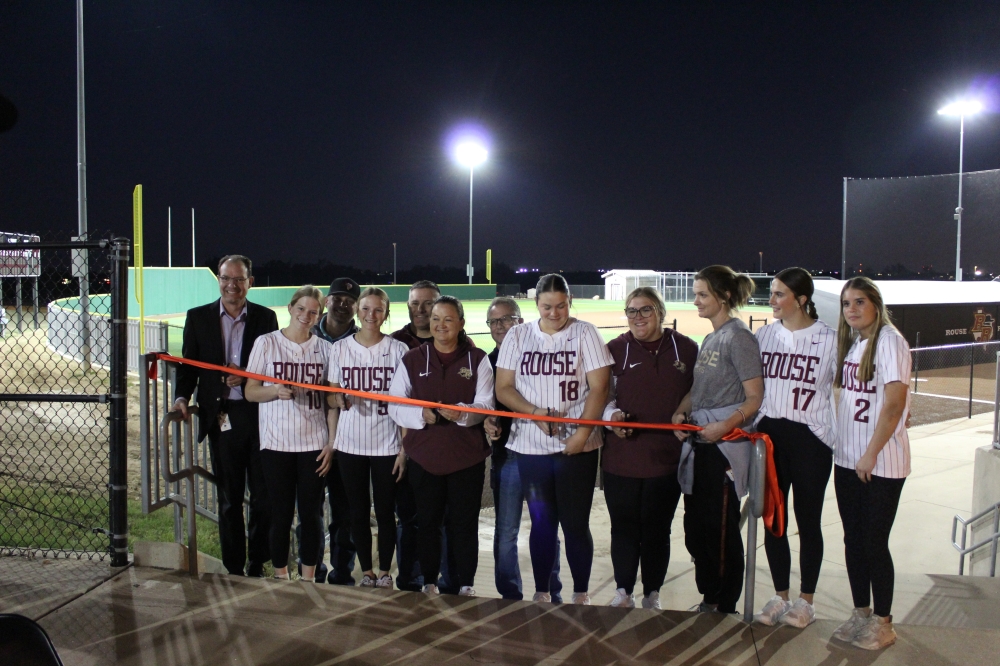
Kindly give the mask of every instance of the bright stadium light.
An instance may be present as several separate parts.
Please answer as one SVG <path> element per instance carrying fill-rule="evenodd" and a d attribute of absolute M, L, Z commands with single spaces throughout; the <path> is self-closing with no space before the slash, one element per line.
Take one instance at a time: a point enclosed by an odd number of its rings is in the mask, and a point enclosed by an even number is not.
<path fill-rule="evenodd" d="M 938 110 L 938 115 L 955 116 L 960 116 L 960 147 L 958 203 L 953 216 L 957 223 L 957 241 L 955 278 L 956 282 L 962 281 L 962 272 L 960 264 L 961 246 L 961 227 L 963 210 L 962 203 L 963 169 L 964 145 L 964 117 L 971 116 L 983 111 L 983 107 L 980 101 L 967 99 L 954 102 Z"/>
<path fill-rule="evenodd" d="M 469 140 L 460 143 L 455 147 L 454 154 L 455 160 L 461 165 L 467 168 L 472 169 L 484 163 L 488 155 L 486 148 L 477 142 Z"/>
<path fill-rule="evenodd" d="M 952 116 L 963 116 L 974 115 L 982 111 L 982 104 L 977 100 L 961 100 L 952 103 L 938 110 L 938 114 Z"/>
<path fill-rule="evenodd" d="M 486 161 L 488 154 L 486 147 L 475 138 L 466 138 L 458 140 L 453 149 L 453 156 L 457 163 L 470 170 L 470 185 L 469 238 L 469 258 L 467 266 L 468 283 L 472 284 L 473 279 L 472 246 L 473 211 L 473 179 L 474 169 Z"/>

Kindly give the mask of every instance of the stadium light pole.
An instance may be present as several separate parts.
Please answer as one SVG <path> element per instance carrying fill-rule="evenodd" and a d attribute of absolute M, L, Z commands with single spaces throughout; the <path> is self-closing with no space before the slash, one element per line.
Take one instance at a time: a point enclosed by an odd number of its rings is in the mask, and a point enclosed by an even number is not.
<path fill-rule="evenodd" d="M 488 155 L 486 148 L 474 140 L 466 140 L 457 144 L 454 151 L 454 158 L 461 165 L 469 169 L 470 175 L 469 242 L 469 253 L 467 269 L 468 284 L 472 285 L 473 277 L 472 230 L 473 226 L 473 177 L 475 168 L 485 162 Z"/>
<path fill-rule="evenodd" d="M 393 241 L 393 285 L 397 285 L 397 274 L 396 270 L 397 264 L 396 260 L 397 254 L 397 243 Z"/>
<path fill-rule="evenodd" d="M 962 275 L 960 263 L 961 247 L 961 227 L 963 210 L 962 203 L 964 142 L 964 119 L 967 115 L 972 116 L 982 111 L 982 104 L 974 100 L 962 100 L 948 105 L 937 111 L 939 115 L 960 116 L 960 145 L 958 202 L 955 212 L 954 218 L 957 222 L 957 238 L 955 282 L 962 282 Z"/>

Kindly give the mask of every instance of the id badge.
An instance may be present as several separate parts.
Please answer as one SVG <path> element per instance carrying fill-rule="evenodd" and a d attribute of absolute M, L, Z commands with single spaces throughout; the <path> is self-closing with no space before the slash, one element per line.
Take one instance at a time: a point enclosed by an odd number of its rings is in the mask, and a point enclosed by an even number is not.
<path fill-rule="evenodd" d="M 224 413 L 220 413 L 218 416 L 218 420 L 219 426 L 221 432 L 225 432 L 231 430 L 232 426 L 228 414 Z"/>

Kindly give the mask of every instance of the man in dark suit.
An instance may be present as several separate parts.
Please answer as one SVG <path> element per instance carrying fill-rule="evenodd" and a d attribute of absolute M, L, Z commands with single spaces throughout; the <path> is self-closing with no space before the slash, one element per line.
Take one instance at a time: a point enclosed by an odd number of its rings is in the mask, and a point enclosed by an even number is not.
<path fill-rule="evenodd" d="M 268 534 L 270 527 L 270 509 L 260 459 L 258 405 L 245 400 L 242 392 L 246 378 L 181 364 L 178 369 L 174 408 L 188 418 L 188 403 L 196 387 L 198 391 L 199 421 L 198 441 L 209 438 L 213 471 L 216 476 L 219 494 L 219 534 L 223 562 L 231 575 L 246 575 L 259 577 L 263 575 L 263 564 L 269 560 Z M 271 309 L 246 301 L 247 294 L 253 283 L 251 260 L 241 255 L 228 255 L 220 261 L 218 275 L 221 298 L 209 304 L 188 310 L 183 335 L 182 357 L 245 370 L 255 340 L 261 335 L 277 330 L 277 317 Z M 248 481 L 250 492 L 249 525 L 249 564 L 247 564 L 247 542 L 243 514 L 243 501 Z"/>

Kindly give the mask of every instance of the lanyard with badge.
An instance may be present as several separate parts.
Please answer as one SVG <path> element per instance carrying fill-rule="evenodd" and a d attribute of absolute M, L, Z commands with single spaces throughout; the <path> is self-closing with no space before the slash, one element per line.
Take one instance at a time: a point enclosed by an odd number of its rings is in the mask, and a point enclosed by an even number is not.
<path fill-rule="evenodd" d="M 231 358 L 235 353 L 235 346 L 233 342 L 233 338 L 237 329 L 236 324 L 240 322 L 244 315 L 242 314 L 235 320 L 230 328 L 229 335 L 225 342 L 225 350 L 227 362 L 231 362 L 238 366 L 239 358 Z M 220 432 L 226 432 L 232 429 L 232 425 L 228 413 L 221 411 L 218 415 L 218 421 Z M 224 393 L 227 398 L 232 388 L 227 386 Z M 226 381 L 226 375 L 221 375 L 221 380 L 225 385 Z"/>

